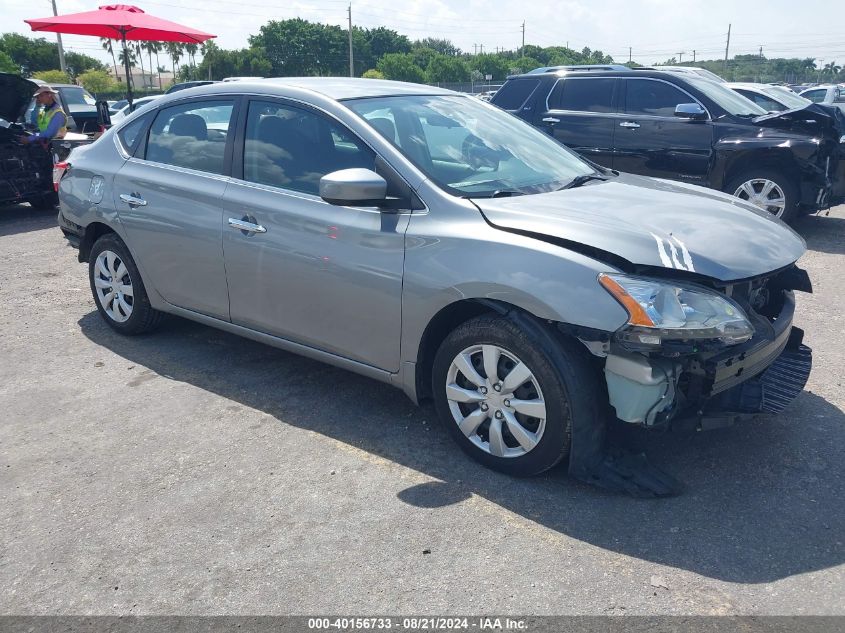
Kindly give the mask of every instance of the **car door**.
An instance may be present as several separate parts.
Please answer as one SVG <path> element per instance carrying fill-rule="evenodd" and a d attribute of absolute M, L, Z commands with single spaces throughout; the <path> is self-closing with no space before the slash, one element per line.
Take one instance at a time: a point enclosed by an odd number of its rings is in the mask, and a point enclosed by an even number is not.
<path fill-rule="evenodd" d="M 242 135 L 235 152 L 237 176 L 224 194 L 224 249 L 233 323 L 390 371 L 398 371 L 405 232 L 410 216 L 400 212 L 381 212 L 377 207 L 339 207 L 323 201 L 318 195 L 321 176 L 344 168 L 376 168 L 376 153 L 344 126 L 323 113 L 283 101 L 252 99 L 243 117 Z M 256 230 L 241 230 L 245 221 Z"/>
<path fill-rule="evenodd" d="M 643 78 L 623 79 L 622 108 L 623 116 L 616 120 L 613 168 L 625 172 L 691 182 L 706 185 L 712 150 L 713 128 L 710 120 L 694 120 L 675 117 L 675 107 L 682 103 L 699 103 L 693 96 L 663 79 Z"/>
<path fill-rule="evenodd" d="M 619 80 L 611 77 L 568 77 L 558 80 L 548 96 L 545 109 L 538 112 L 535 121 L 536 126 L 546 129 L 558 140 L 587 158 L 607 167 L 611 167 L 613 158 L 613 141 L 616 119 L 614 100 L 614 94 Z"/>
<path fill-rule="evenodd" d="M 231 140 L 228 133 L 235 111 L 236 101 L 230 97 L 187 101 L 155 112 L 146 140 L 116 174 L 114 184 L 115 204 L 131 250 L 146 276 L 145 281 L 170 304 L 221 319 L 229 319 L 229 303 L 222 249 L 222 197 L 227 185 L 231 159 Z"/>

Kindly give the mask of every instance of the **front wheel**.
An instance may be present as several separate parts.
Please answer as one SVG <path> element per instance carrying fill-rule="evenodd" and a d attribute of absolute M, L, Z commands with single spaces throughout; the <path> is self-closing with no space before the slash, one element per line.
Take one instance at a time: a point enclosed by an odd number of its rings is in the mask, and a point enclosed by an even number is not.
<path fill-rule="evenodd" d="M 789 221 L 797 215 L 799 194 L 799 189 L 793 181 L 780 172 L 771 170 L 755 170 L 743 173 L 731 179 L 726 188 L 727 192 L 760 208 L 785 221 Z"/>
<path fill-rule="evenodd" d="M 521 327 L 508 316 L 485 315 L 462 324 L 446 337 L 436 355 L 432 370 L 433 390 L 439 418 L 462 449 L 487 467 L 516 476 L 531 476 L 550 469 L 569 455 L 573 420 L 584 415 L 587 425 L 599 399 L 594 373 L 579 349 L 553 336 L 538 336 L 538 332 Z"/>

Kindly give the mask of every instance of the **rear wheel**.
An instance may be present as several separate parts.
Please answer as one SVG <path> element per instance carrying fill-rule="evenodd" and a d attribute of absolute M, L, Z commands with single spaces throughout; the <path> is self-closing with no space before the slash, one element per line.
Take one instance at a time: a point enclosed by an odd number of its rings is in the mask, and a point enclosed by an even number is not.
<path fill-rule="evenodd" d="M 569 455 L 571 426 L 576 416 L 591 416 L 598 396 L 593 372 L 578 350 L 553 336 L 548 338 L 521 327 L 507 316 L 485 315 L 460 325 L 444 340 L 434 360 L 432 375 L 435 404 L 442 423 L 465 452 L 486 466 L 515 476 L 528 476 L 538 474 L 554 466 Z"/>
<path fill-rule="evenodd" d="M 797 215 L 799 192 L 797 185 L 790 179 L 780 172 L 771 170 L 755 170 L 745 172 L 734 178 L 727 184 L 726 191 L 785 221 L 789 221 Z"/>
<path fill-rule="evenodd" d="M 31 197 L 26 200 L 34 210 L 47 210 L 54 209 L 58 204 L 58 198 L 56 193 L 52 193 L 39 196 Z"/>
<path fill-rule="evenodd" d="M 89 278 L 92 292 L 99 312 L 108 325 L 120 333 L 129 335 L 143 333 L 151 330 L 159 324 L 163 314 L 152 308 L 138 270 L 126 246 L 117 235 L 110 233 L 100 237 L 93 245 L 89 258 Z"/>

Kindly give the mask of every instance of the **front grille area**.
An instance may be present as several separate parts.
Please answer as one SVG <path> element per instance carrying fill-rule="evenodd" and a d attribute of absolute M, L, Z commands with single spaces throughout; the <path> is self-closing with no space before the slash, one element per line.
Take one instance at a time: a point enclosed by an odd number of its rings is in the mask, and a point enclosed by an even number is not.
<path fill-rule="evenodd" d="M 810 374 L 812 365 L 812 353 L 809 347 L 802 344 L 795 349 L 786 349 L 769 368 L 762 373 L 758 379 L 762 387 L 761 401 L 759 407 L 760 412 L 773 413 L 779 413 L 800 394 L 806 384 Z"/>

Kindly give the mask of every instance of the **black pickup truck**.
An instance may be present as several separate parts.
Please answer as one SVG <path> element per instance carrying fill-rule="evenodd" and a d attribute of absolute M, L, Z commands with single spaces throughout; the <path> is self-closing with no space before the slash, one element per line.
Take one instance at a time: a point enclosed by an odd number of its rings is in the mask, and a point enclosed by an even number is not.
<path fill-rule="evenodd" d="M 493 98 L 492 103 L 539 127 L 597 164 L 620 171 L 702 185 L 736 195 L 788 221 L 803 212 L 811 212 L 845 200 L 845 118 L 834 109 L 814 104 L 798 109 L 772 114 L 720 84 L 703 78 L 664 71 L 619 68 L 607 69 L 580 69 L 575 67 L 511 76 Z"/>

